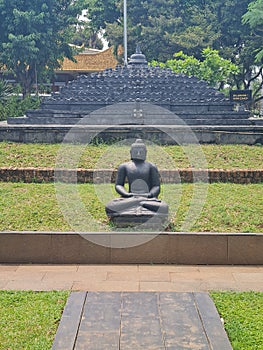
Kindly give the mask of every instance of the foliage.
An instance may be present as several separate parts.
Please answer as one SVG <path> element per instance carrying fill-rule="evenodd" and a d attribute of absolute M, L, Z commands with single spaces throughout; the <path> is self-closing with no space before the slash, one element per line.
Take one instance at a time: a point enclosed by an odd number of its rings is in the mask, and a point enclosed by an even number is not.
<path fill-rule="evenodd" d="M 13 91 L 13 88 L 4 80 L 0 79 L 0 102 L 5 101 L 5 99 L 9 96 L 10 96 Z"/>
<path fill-rule="evenodd" d="M 183 2 L 179 0 L 174 1 L 168 0 L 161 1 L 159 0 L 148 1 L 130 0 L 127 7 L 128 17 L 128 45 L 132 51 L 135 46 L 135 42 L 139 41 L 149 60 L 155 59 L 161 61 L 169 59 L 173 53 L 181 50 L 190 55 L 200 58 L 201 50 L 209 46 L 218 49 L 224 47 L 242 47 L 242 42 L 241 37 L 248 28 L 241 28 L 241 17 L 246 11 L 249 0 L 229 0 L 222 2 L 222 0 L 211 1 L 189 0 Z M 87 6 L 90 19 L 96 29 L 105 28 L 107 37 L 110 37 L 110 44 L 123 43 L 118 41 L 122 29 L 123 5 L 123 1 L 105 0 L 107 1 L 93 0 L 88 2 Z M 117 27 L 114 26 L 115 34 L 112 30 L 112 24 L 120 24 L 120 29 L 117 34 Z"/>
<path fill-rule="evenodd" d="M 61 61 L 65 57 L 72 58 L 73 50 L 68 44 L 72 30 L 72 26 L 77 22 L 77 15 L 80 11 L 81 0 L 77 1 L 65 0 L 61 1 L 55 0 L 45 0 L 43 3 L 36 0 L 29 1 L 25 0 L 0 0 L 0 61 L 5 65 L 7 70 L 11 71 L 22 86 L 22 92 L 24 97 L 30 93 L 31 88 L 34 83 L 41 79 L 47 78 L 48 73 L 59 67 Z"/>
<path fill-rule="evenodd" d="M 100 0 L 88 0 L 90 1 L 86 1 L 86 6 L 88 10 L 88 16 L 92 23 L 93 27 L 94 28 L 101 29 L 99 28 L 104 28 L 107 22 L 113 22 L 120 17 L 120 4 L 118 3 L 114 0 L 105 0 L 107 1 Z"/>
<path fill-rule="evenodd" d="M 222 89 L 227 82 L 228 84 L 230 76 L 238 72 L 238 67 L 229 60 L 221 58 L 217 50 L 213 50 L 208 48 L 202 50 L 202 60 L 199 60 L 193 56 L 189 56 L 185 54 L 181 51 L 174 54 L 175 59 L 168 60 L 164 63 L 159 63 L 156 61 L 152 62 L 153 66 L 158 65 L 161 67 L 170 68 L 177 73 L 182 73 L 191 76 L 195 76 L 203 80 L 207 81 L 209 85 L 216 87 L 217 86 Z"/>
<path fill-rule="evenodd" d="M 24 99 L 16 95 L 12 95 L 5 99 L 5 101 L 0 102 L 0 120 L 5 120 L 9 117 L 19 117 L 23 116 L 26 111 L 30 109 L 36 109 L 39 107 L 40 103 L 40 99 L 37 97 L 26 96 Z"/>
<path fill-rule="evenodd" d="M 103 43 L 97 32 L 92 30 L 88 23 L 84 23 L 83 25 L 79 26 L 79 27 L 74 34 L 71 40 L 72 44 L 73 44 L 80 47 L 80 50 L 85 47 L 95 49 L 102 50 L 103 48 Z"/>
<path fill-rule="evenodd" d="M 255 103 L 263 99 L 262 91 L 263 85 L 263 48 L 262 44 L 263 24 L 263 0 L 255 0 L 248 5 L 248 11 L 243 15 L 242 20 L 244 25 L 249 25 L 252 31 L 256 45 L 251 49 L 250 55 L 255 58 L 255 63 L 256 67 L 254 70 L 253 75 L 247 83 L 253 82 L 254 97 Z M 250 71 L 253 71 L 253 68 L 251 67 Z"/>
<path fill-rule="evenodd" d="M 69 216 L 63 217 L 56 195 L 54 184 L 45 184 L 1 183 L 0 192 L 0 230 L 5 231 L 72 231 L 73 229 L 66 220 Z M 233 184 L 216 184 L 208 185 L 208 194 L 202 211 L 191 231 L 232 232 L 263 232 L 262 219 L 262 202 L 263 188 L 262 184 L 241 185 Z M 79 231 L 96 231 L 95 224 L 106 224 L 105 229 L 106 231 L 108 222 L 105 211 L 105 202 L 117 196 L 113 188 L 110 184 L 95 185 L 91 184 L 63 184 L 63 189 L 67 194 L 72 192 L 72 204 L 74 209 L 80 202 L 84 209 L 80 212 L 73 209 L 75 221 L 82 217 Z M 170 231 L 181 231 L 185 219 L 193 199 L 194 186 L 198 186 L 202 191 L 204 184 L 166 184 L 162 186 L 163 197 L 170 207 L 171 222 Z M 76 189 L 79 196 L 76 203 L 74 195 Z M 85 226 L 83 223 L 85 218 Z"/>
<path fill-rule="evenodd" d="M 229 59 L 239 67 L 239 72 L 233 76 L 233 79 L 230 84 L 230 89 L 251 89 L 253 92 L 253 104 L 257 102 L 261 97 L 260 89 L 261 89 L 263 83 L 262 76 L 262 70 L 255 61 L 255 50 L 262 45 L 260 40 L 263 40 L 255 35 L 247 23 L 242 22 L 242 17 L 246 12 L 251 0 L 228 0 L 224 1 L 220 0 L 216 0 L 212 6 L 214 8 L 213 13 L 216 14 L 214 25 L 217 29 L 219 34 L 218 38 L 213 43 L 212 48 L 217 49 L 222 57 Z M 257 86 L 259 81 L 259 86 L 255 87 L 255 83 Z"/>
<path fill-rule="evenodd" d="M 256 0 L 252 2 L 251 2 L 248 7 L 248 12 L 246 12 L 243 16 L 243 23 L 248 23 L 253 30 L 254 30 L 255 36 L 259 39 L 261 39 L 263 34 L 263 0 Z M 257 50 L 256 58 L 258 62 L 262 62 L 263 58 L 263 47 L 261 43 L 261 46 Z"/>
<path fill-rule="evenodd" d="M 61 315 L 69 293 L 67 292 L 50 292 L 0 291 L 0 350 L 42 350 L 51 349 L 52 344 Z"/>
<path fill-rule="evenodd" d="M 263 293 L 255 292 L 212 292 L 210 293 L 221 316 L 224 320 L 224 324 L 234 350 L 248 350 L 263 349 L 263 321 L 262 317 L 263 311 Z"/>
<path fill-rule="evenodd" d="M 131 0 L 128 4 L 128 31 L 129 56 L 134 49 L 136 42 L 140 42 L 149 60 L 155 59 L 162 60 L 168 59 L 175 51 L 190 48 L 197 51 L 211 44 L 213 38 L 217 37 L 217 33 L 212 31 L 211 23 L 213 15 L 208 16 L 209 9 L 202 3 L 197 4 L 195 1 L 187 1 L 183 3 L 179 0 L 173 1 L 169 0 L 161 1 L 160 0 L 146 1 Z M 97 30 L 101 28 L 106 29 L 106 36 L 111 44 L 117 46 L 122 43 L 123 9 L 123 1 L 108 0 L 103 2 L 94 0 L 88 3 L 89 17 Z"/>
<path fill-rule="evenodd" d="M 81 21 L 79 18 L 78 24 L 74 33 L 71 40 L 71 43 L 78 46 L 82 48 L 85 47 L 96 49 L 102 49 L 103 47 L 103 43 L 98 31 L 94 28 L 94 26 L 87 16 L 87 10 L 82 10 Z"/>

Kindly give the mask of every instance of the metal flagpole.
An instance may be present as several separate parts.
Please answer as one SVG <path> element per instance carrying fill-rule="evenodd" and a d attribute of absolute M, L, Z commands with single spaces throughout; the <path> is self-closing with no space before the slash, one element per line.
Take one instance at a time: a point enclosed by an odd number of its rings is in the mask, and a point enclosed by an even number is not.
<path fill-rule="evenodd" d="M 126 0 L 124 0 L 124 19 L 123 17 L 124 23 L 124 65 L 126 66 L 128 64 L 127 51 L 127 4 Z"/>

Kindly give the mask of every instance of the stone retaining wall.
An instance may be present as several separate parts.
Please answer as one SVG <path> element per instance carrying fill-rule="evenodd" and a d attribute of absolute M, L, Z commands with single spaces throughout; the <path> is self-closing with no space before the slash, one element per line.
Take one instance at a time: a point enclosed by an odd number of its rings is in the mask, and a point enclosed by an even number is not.
<path fill-rule="evenodd" d="M 198 142 L 202 144 L 245 144 L 250 145 L 263 144 L 263 125 L 244 126 L 229 126 L 225 125 L 221 126 L 209 125 L 211 126 L 202 126 L 198 125 L 189 127 L 177 126 L 163 126 L 131 125 L 105 126 L 91 125 L 87 126 L 81 125 L 72 127 L 72 125 L 26 125 L 20 124 L 14 125 L 4 122 L 0 122 L 0 141 L 4 141 L 28 143 L 48 143 L 74 142 L 87 144 L 93 139 L 98 139 L 105 142 L 110 142 L 124 140 L 128 138 L 141 138 L 145 140 L 153 141 L 160 145 L 190 144 Z"/>
<path fill-rule="evenodd" d="M 77 181 L 79 183 L 104 183 L 115 182 L 116 174 L 116 170 L 106 169 L 96 170 L 96 171 L 88 169 L 61 169 L 56 170 L 56 177 L 54 168 L 6 168 L 2 167 L 0 170 L 0 181 L 5 182 L 46 183 L 53 182 L 55 178 L 60 181 L 64 182 L 73 183 Z M 254 169 L 235 169 L 231 170 L 215 169 L 202 170 L 194 169 L 179 169 L 175 170 L 160 170 L 161 178 L 163 183 L 178 183 L 182 182 L 189 183 L 200 181 L 212 183 L 217 182 L 227 182 L 240 184 L 259 183 L 263 182 L 263 169 L 258 170 Z"/>
<path fill-rule="evenodd" d="M 51 264 L 181 264 L 194 265 L 198 264 L 231 265 L 235 264 L 246 265 L 263 265 L 263 233 L 247 233 L 171 232 L 127 232 L 123 233 L 109 232 L 84 232 L 80 234 L 76 232 L 34 232 L 1 232 L 0 239 L 0 263 L 17 264 L 22 263 Z M 126 246 L 127 242 L 138 242 L 132 246 Z M 121 244 L 119 248 L 115 248 L 116 243 Z"/>

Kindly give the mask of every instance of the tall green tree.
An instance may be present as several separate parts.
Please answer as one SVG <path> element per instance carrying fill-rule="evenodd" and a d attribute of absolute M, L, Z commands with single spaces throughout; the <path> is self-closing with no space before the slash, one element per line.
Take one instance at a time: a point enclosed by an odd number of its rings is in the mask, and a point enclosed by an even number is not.
<path fill-rule="evenodd" d="M 263 34 L 263 0 L 257 0 L 252 2 L 251 2 L 248 7 L 248 11 L 244 14 L 242 19 L 244 24 L 249 24 L 250 27 L 253 31 L 256 37 L 256 38 L 260 40 L 260 45 L 256 51 L 256 58 L 257 62 L 262 63 L 263 57 L 263 44 L 262 40 Z"/>
<path fill-rule="evenodd" d="M 194 51 L 198 56 L 205 47 L 210 46 L 218 35 L 212 28 L 213 16 L 209 8 L 204 1 L 187 0 L 183 2 L 180 0 L 127 0 L 128 28 L 128 54 L 132 54 L 138 41 L 149 59 L 165 60 L 172 57 L 173 53 L 181 50 L 190 54 Z M 111 45 L 117 46 L 123 43 L 123 1 L 105 0 L 92 0 L 88 3 L 89 13 L 89 17 L 99 31 L 100 27 L 106 30 L 106 37 Z"/>
<path fill-rule="evenodd" d="M 22 87 L 23 97 L 30 93 L 32 86 L 35 82 L 49 72 L 59 67 L 64 57 L 72 58 L 73 54 L 73 50 L 68 44 L 72 34 L 72 30 L 77 21 L 77 14 L 81 12 L 82 3 L 81 0 L 46 0 L 42 1 L 36 0 L 0 0 L 0 62 L 4 63 L 6 68 L 12 72 Z"/>
<path fill-rule="evenodd" d="M 263 31 L 263 0 L 256 0 L 251 2 L 248 7 L 248 11 L 244 14 L 242 18 L 244 24 L 248 24 L 251 29 L 255 39 L 255 47 L 250 51 L 250 55 L 255 56 L 256 66 L 255 70 L 254 77 L 256 77 L 254 85 L 254 96 L 255 103 L 263 99 L 262 88 L 263 90 L 263 45 L 262 41 Z"/>
<path fill-rule="evenodd" d="M 248 8 L 250 6 L 251 0 L 216 0 L 213 5 L 214 7 L 214 13 L 217 13 L 215 24 L 217 27 L 220 34 L 217 40 L 215 40 L 212 47 L 219 50 L 220 54 L 225 58 L 228 58 L 240 68 L 238 74 L 234 75 L 231 84 L 231 88 L 245 89 L 249 89 L 253 90 L 254 101 L 256 101 L 258 97 L 258 93 L 261 83 L 259 79 L 260 71 L 258 68 L 258 64 L 255 59 L 255 52 L 263 39 L 255 36 L 248 23 L 245 23 L 242 19 Z"/>
<path fill-rule="evenodd" d="M 102 49 L 103 47 L 102 35 L 99 31 L 96 26 L 88 17 L 88 12 L 86 8 L 85 11 L 84 9 L 79 17 L 79 20 L 77 26 L 75 26 L 75 32 L 72 37 L 71 40 L 72 44 L 79 46 L 82 46 L 87 48 L 98 49 Z"/>

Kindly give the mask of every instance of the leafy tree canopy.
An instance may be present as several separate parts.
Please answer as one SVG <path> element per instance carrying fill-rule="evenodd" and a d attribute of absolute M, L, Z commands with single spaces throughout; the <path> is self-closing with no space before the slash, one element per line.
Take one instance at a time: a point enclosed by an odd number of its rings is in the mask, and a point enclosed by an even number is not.
<path fill-rule="evenodd" d="M 46 0 L 42 1 L 36 0 L 0 0 L 0 62 L 4 63 L 8 70 L 12 71 L 22 86 L 22 91 L 24 96 L 29 93 L 34 82 L 39 78 L 44 76 L 48 71 L 52 71 L 60 66 L 60 62 L 65 57 L 72 58 L 73 52 L 72 48 L 68 44 L 71 37 L 72 29 L 77 21 L 77 14 L 81 12 L 83 4 L 81 0 Z"/>
<path fill-rule="evenodd" d="M 199 60 L 193 56 L 186 55 L 181 51 L 175 54 L 174 55 L 174 59 L 167 60 L 165 63 L 159 63 L 156 61 L 151 62 L 154 66 L 159 65 L 160 67 L 164 67 L 172 69 L 175 73 L 182 73 L 191 76 L 195 76 L 199 78 L 208 82 L 211 86 L 223 89 L 225 84 L 229 83 L 230 77 L 232 74 L 236 74 L 238 71 L 238 67 L 229 60 L 221 58 L 217 50 L 213 50 L 209 48 L 207 48 L 202 51 L 202 60 Z"/>
<path fill-rule="evenodd" d="M 246 12 L 243 16 L 243 23 L 248 23 L 250 26 L 254 31 L 255 35 L 257 38 L 262 40 L 263 32 L 263 0 L 257 0 L 252 2 L 251 2 L 248 7 L 248 12 Z M 261 45 L 258 49 L 256 54 L 256 58 L 258 62 L 262 62 L 263 58 L 263 45 L 261 42 Z"/>
<path fill-rule="evenodd" d="M 140 43 L 149 60 L 155 59 L 162 60 L 170 58 L 174 52 L 184 50 L 184 52 L 191 53 L 194 51 L 198 54 L 204 48 L 210 45 L 218 35 L 212 25 L 214 15 L 213 15 L 208 7 L 202 2 L 191 0 L 186 1 L 174 0 L 129 0 L 127 9 L 128 15 L 128 51 L 129 55 L 133 53 L 136 43 Z M 92 0 L 87 4 L 90 18 L 92 23 L 97 29 L 104 28 L 106 31 L 105 35 L 110 44 L 116 46 L 123 43 L 123 1 L 108 0 L 104 1 L 98 0 Z"/>

